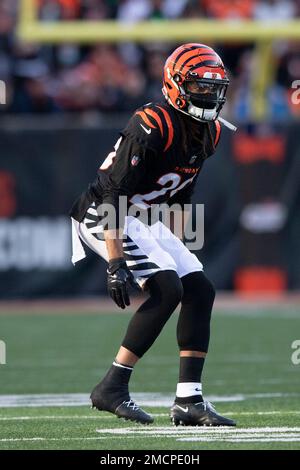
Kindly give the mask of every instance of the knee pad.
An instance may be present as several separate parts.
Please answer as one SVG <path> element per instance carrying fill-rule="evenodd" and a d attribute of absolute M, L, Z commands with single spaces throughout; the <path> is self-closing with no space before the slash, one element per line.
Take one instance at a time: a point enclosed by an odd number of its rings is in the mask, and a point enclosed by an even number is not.
<path fill-rule="evenodd" d="M 197 305 L 210 306 L 212 307 L 215 297 L 215 289 L 213 285 L 210 280 L 206 277 L 202 271 L 198 271 L 189 274 L 181 278 L 183 289 L 182 303 L 188 303 Z"/>

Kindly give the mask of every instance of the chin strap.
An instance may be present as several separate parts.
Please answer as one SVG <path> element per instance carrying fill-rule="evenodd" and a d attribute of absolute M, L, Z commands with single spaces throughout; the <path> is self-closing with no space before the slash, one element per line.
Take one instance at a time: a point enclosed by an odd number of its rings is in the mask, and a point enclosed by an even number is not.
<path fill-rule="evenodd" d="M 237 129 L 237 127 L 228 121 L 223 118 L 219 117 L 218 116 L 218 120 L 223 123 L 226 127 L 235 132 Z"/>
<path fill-rule="evenodd" d="M 216 118 L 228 128 L 234 132 L 237 131 L 237 127 L 228 121 L 221 117 Z M 201 120 L 201 117 L 196 114 L 192 114 L 191 112 L 184 111 L 181 109 L 179 111 L 197 120 Z M 171 100 L 166 96 L 168 95 L 164 93 L 165 97 L 169 104 L 177 109 L 173 104 Z M 203 120 L 203 122 L 208 122 L 207 120 Z M 196 107 L 193 108 L 197 109 Z"/>

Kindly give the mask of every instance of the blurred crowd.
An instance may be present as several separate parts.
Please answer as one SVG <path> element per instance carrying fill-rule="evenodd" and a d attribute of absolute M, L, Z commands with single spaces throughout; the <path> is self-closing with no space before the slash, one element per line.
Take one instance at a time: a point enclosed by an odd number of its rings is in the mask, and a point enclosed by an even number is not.
<path fill-rule="evenodd" d="M 66 43 L 56 46 L 41 46 L 20 42 L 15 33 L 19 0 L 0 0 L 0 79 L 7 84 L 7 104 L 0 107 L 0 112 L 13 113 L 49 113 L 103 111 L 107 112 L 131 111 L 145 102 L 161 99 L 162 71 L 165 59 L 178 44 L 156 42 L 142 44 L 124 43 L 116 45 L 98 44 L 87 46 Z M 284 21 L 300 17 L 300 0 L 102 0 L 38 0 L 40 21 L 78 20 L 99 20 L 112 19 L 123 22 L 131 22 L 151 19 L 206 18 L 228 19 L 237 21 L 241 19 L 256 19 L 268 22 L 279 19 Z M 271 86 L 267 89 L 268 114 L 270 118 L 283 120 L 292 117 L 300 117 L 300 106 L 291 101 L 292 82 L 300 79 L 300 42 L 275 41 L 273 47 Z M 231 77 L 230 97 L 225 112 L 236 119 L 246 119 L 250 116 L 252 104 L 252 73 L 260 74 L 255 61 L 254 44 L 212 44 L 222 57 Z"/>

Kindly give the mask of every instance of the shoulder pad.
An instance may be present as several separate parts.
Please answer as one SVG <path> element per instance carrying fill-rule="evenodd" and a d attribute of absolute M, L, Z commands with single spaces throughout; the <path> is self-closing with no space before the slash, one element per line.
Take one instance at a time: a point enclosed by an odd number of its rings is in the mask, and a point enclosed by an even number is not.
<path fill-rule="evenodd" d="M 167 151 L 173 142 L 174 134 L 174 129 L 171 114 L 167 111 L 163 105 L 149 103 L 136 110 L 126 127 L 122 132 L 122 134 L 133 138 L 137 141 L 156 151 Z"/>

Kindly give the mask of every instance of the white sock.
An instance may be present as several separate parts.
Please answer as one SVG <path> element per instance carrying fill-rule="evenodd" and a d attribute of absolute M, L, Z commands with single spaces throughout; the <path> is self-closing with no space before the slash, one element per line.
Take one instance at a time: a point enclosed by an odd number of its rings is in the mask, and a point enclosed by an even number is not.
<path fill-rule="evenodd" d="M 202 385 L 201 383 L 193 382 L 188 382 L 184 383 L 179 383 L 177 384 L 176 397 L 180 398 L 191 397 L 189 396 L 201 395 L 202 397 Z"/>

